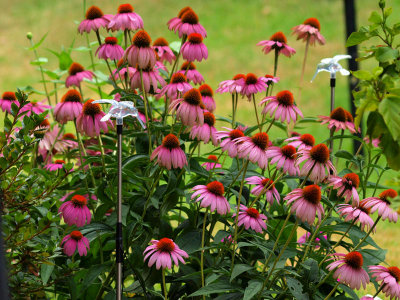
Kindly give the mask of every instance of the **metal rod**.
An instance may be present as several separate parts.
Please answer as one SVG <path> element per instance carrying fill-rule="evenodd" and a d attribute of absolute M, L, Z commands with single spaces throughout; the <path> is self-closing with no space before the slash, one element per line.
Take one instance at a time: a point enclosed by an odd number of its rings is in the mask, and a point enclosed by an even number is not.
<path fill-rule="evenodd" d="M 336 79 L 335 77 L 331 77 L 330 80 L 331 93 L 330 98 L 330 112 L 332 112 L 335 108 L 335 93 Z M 333 140 L 330 140 L 330 149 L 332 152 L 333 146 Z M 334 73 L 333 75 L 335 75 Z"/>
<path fill-rule="evenodd" d="M 117 266 L 116 279 L 116 289 L 117 287 L 116 298 L 118 300 L 122 300 L 122 278 L 123 274 L 122 270 L 123 256 L 123 248 L 122 225 L 122 128 L 123 130 L 122 123 L 122 119 L 117 119 L 117 125 L 118 147 L 118 192 L 117 215 L 116 240 L 116 262 Z"/>

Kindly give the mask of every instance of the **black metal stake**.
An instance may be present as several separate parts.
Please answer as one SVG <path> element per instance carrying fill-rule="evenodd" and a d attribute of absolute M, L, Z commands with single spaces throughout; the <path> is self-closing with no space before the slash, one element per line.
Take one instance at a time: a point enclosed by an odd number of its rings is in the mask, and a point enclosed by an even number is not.
<path fill-rule="evenodd" d="M 122 300 L 122 278 L 123 274 L 122 270 L 123 264 L 123 247 L 122 224 L 122 138 L 123 124 L 122 126 L 123 119 L 117 119 L 117 126 L 118 148 L 118 192 L 117 215 L 116 238 L 116 262 L 117 266 L 116 279 L 116 289 L 117 287 L 116 298 L 118 300 Z"/>

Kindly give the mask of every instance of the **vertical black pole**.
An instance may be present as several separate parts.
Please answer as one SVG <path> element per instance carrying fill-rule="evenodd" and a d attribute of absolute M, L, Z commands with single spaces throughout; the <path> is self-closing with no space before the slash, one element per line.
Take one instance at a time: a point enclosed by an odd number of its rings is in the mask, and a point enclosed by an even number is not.
<path fill-rule="evenodd" d="M 117 126 L 118 148 L 118 193 L 117 216 L 116 239 L 116 262 L 117 266 L 116 279 L 116 299 L 121 300 L 122 296 L 122 278 L 123 274 L 122 270 L 123 256 L 123 247 L 122 224 L 122 132 L 123 128 L 122 123 L 122 119 L 117 119 Z"/>
<path fill-rule="evenodd" d="M 344 0 L 344 4 L 346 25 L 346 41 L 352 32 L 356 31 L 356 19 L 355 0 Z M 358 56 L 358 51 L 357 46 L 352 46 L 347 48 L 347 52 L 352 58 L 348 62 L 349 70 L 354 71 L 358 70 L 358 62 L 355 60 Z M 351 112 L 353 116 L 355 116 L 356 108 L 354 104 L 354 98 L 352 92 L 355 88 L 358 83 L 357 79 L 351 75 L 349 77 L 349 92 L 350 96 Z M 353 152 L 360 147 L 361 143 L 359 141 L 353 140 L 353 148 L 354 146 Z M 361 137 L 361 133 L 358 133 L 357 136 Z M 360 123 L 360 129 L 362 128 Z"/>

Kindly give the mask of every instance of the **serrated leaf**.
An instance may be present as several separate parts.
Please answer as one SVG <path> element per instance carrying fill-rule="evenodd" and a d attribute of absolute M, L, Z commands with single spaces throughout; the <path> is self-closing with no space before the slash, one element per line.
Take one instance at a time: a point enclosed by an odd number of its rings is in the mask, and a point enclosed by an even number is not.
<path fill-rule="evenodd" d="M 289 290 L 296 300 L 309 300 L 309 298 L 307 294 L 305 293 L 303 293 L 303 287 L 301 283 L 301 282 L 294 278 L 290 277 L 285 277 Z"/>
<path fill-rule="evenodd" d="M 237 288 L 225 282 L 217 282 L 204 287 L 195 292 L 188 296 L 191 297 L 206 295 L 217 293 L 225 293 L 236 289 Z"/>
<path fill-rule="evenodd" d="M 249 281 L 248 285 L 245 290 L 244 297 L 243 295 L 243 300 L 249 300 L 253 298 L 262 288 L 263 284 L 261 281 L 256 280 L 252 280 L 250 281 Z"/>
<path fill-rule="evenodd" d="M 230 279 L 230 282 L 238 276 L 243 273 L 249 270 L 253 269 L 253 267 L 249 265 L 245 264 L 238 264 L 234 266 Z"/>
<path fill-rule="evenodd" d="M 379 105 L 379 111 L 382 115 L 385 122 L 394 139 L 394 140 L 399 141 L 400 139 L 400 97 L 386 97 Z"/>
<path fill-rule="evenodd" d="M 54 269 L 54 263 L 50 262 L 49 264 L 45 263 L 42 264 L 41 267 L 40 275 L 44 285 L 46 285 Z"/>

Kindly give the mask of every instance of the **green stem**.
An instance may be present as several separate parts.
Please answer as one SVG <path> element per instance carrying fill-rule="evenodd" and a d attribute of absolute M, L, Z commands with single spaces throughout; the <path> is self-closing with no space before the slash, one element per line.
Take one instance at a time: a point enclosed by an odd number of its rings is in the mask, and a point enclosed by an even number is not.
<path fill-rule="evenodd" d="M 148 109 L 147 107 L 148 103 L 147 99 L 147 95 L 144 88 L 143 78 L 142 69 L 139 68 L 140 72 L 140 76 L 142 92 L 144 105 L 145 109 L 145 113 L 147 128 L 148 135 L 149 141 L 149 155 L 151 155 L 152 149 L 151 136 L 150 125 L 151 121 L 149 118 L 148 113 Z"/>
<path fill-rule="evenodd" d="M 167 294 L 167 290 L 165 278 L 165 268 L 162 268 L 162 283 L 163 287 L 164 299 L 166 300 L 168 299 Z"/>
<path fill-rule="evenodd" d="M 231 269 L 231 273 L 234 267 L 234 263 L 236 248 L 237 241 L 238 223 L 238 218 L 239 214 L 241 197 L 242 195 L 245 178 L 246 173 L 249 162 L 249 160 L 248 160 L 245 162 L 243 174 L 240 187 L 239 194 L 237 202 L 237 208 L 235 220 L 235 227 L 234 238 L 232 243 L 233 247 L 232 254 Z"/>
<path fill-rule="evenodd" d="M 86 156 L 87 155 L 79 132 L 77 127 L 76 120 L 75 118 L 74 123 L 76 132 L 79 148 L 79 153 L 81 164 L 80 168 L 82 169 L 83 173 L 85 173 L 85 168 L 84 170 L 83 163 L 84 163 L 82 153 Z M 90 172 L 93 187 L 96 187 L 94 178 L 90 165 L 88 165 Z M 89 194 L 88 184 L 86 179 L 85 177 L 85 181 L 88 192 Z"/>
<path fill-rule="evenodd" d="M 102 162 L 103 172 L 105 174 L 106 174 L 105 163 L 105 157 L 104 148 L 102 140 L 101 135 L 98 135 L 98 141 L 100 149 Z"/>
<path fill-rule="evenodd" d="M 387 284 L 382 284 L 375 294 L 374 293 L 373 299 L 376 299 L 374 298 L 378 296 L 378 295 L 382 290 L 385 286 Z"/>
<path fill-rule="evenodd" d="M 299 187 L 300 189 L 303 188 L 306 182 L 315 166 L 317 162 L 315 161 L 313 165 L 307 174 L 303 181 Z"/>
<path fill-rule="evenodd" d="M 260 133 L 262 130 L 262 129 L 259 119 L 257 109 L 256 103 L 255 96 L 256 95 L 252 94 L 253 98 L 253 102 L 256 118 Z"/>
<path fill-rule="evenodd" d="M 304 75 L 305 71 L 306 63 L 308 53 L 310 38 L 310 34 L 307 38 L 306 43 L 304 56 L 302 68 L 300 79 L 299 90 L 299 102 L 301 102 L 302 85 L 303 83 Z"/>
<path fill-rule="evenodd" d="M 265 132 L 268 133 L 275 121 L 275 119 L 271 119 L 273 120 L 271 121 L 269 126 Z"/>
<path fill-rule="evenodd" d="M 381 216 L 379 216 L 376 220 L 375 222 L 368 232 L 362 240 L 354 247 L 353 251 L 356 251 L 368 237 L 374 229 L 381 218 Z"/>
<path fill-rule="evenodd" d="M 209 208 L 208 207 L 204 215 L 202 232 L 201 249 L 202 247 L 201 254 L 201 259 L 200 263 L 201 273 L 201 279 L 202 287 L 206 286 L 205 285 L 204 274 L 204 246 L 205 236 L 206 224 L 208 213 Z M 203 299 L 205 300 L 205 296 L 203 294 Z"/>
<path fill-rule="evenodd" d="M 324 300 L 327 300 L 333 295 L 340 283 L 341 282 L 337 282 L 333 289 L 331 291 L 327 296 L 327 297 L 324 298 Z"/>
<path fill-rule="evenodd" d="M 93 71 L 96 72 L 93 56 L 91 45 L 90 44 L 89 35 L 87 32 L 86 36 L 87 46 L 90 50 L 89 49 L 89 54 L 92 66 Z M 100 86 L 99 86 L 97 77 L 96 75 L 94 76 L 96 84 L 97 85 L 100 98 L 102 97 L 102 92 Z"/>
<path fill-rule="evenodd" d="M 278 65 L 279 51 L 280 50 L 276 48 L 275 51 L 274 66 L 274 77 L 276 77 Z"/>

